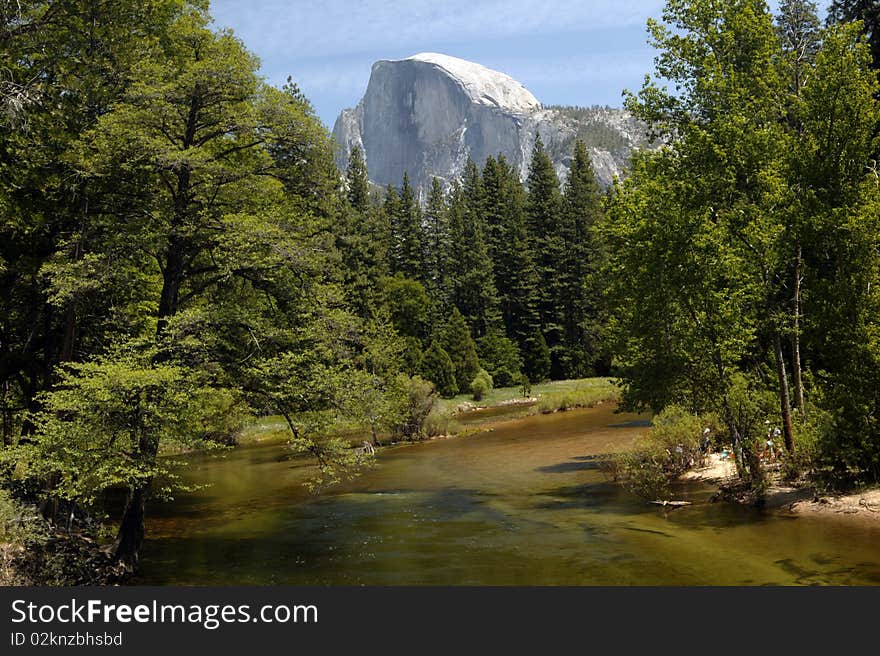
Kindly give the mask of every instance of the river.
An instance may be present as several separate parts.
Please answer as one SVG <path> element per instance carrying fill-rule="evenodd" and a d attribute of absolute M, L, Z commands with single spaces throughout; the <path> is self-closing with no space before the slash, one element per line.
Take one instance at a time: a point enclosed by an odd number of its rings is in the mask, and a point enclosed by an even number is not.
<path fill-rule="evenodd" d="M 301 485 L 310 468 L 306 461 L 292 458 L 283 443 L 256 443 L 217 454 L 194 454 L 181 474 L 186 482 L 207 487 L 178 495 L 174 502 L 151 503 L 141 570 L 135 583 L 161 585 L 333 585 L 705 585 L 880 584 L 880 529 L 708 501 L 712 490 L 700 482 L 681 487 L 680 494 L 694 505 L 672 510 L 648 505 L 609 481 L 599 469 L 597 456 L 626 447 L 647 426 L 644 416 L 616 414 L 606 406 L 504 421 L 485 433 L 388 448 L 382 452 L 375 467 L 354 480 L 313 496 Z"/>

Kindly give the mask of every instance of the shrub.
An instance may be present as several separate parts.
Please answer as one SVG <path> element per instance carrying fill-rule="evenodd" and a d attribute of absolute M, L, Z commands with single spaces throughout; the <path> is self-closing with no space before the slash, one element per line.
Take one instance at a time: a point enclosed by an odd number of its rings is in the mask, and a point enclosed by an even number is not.
<path fill-rule="evenodd" d="M 193 393 L 193 399 L 200 409 L 198 417 L 199 424 L 198 439 L 225 445 L 235 445 L 246 422 L 251 418 L 251 414 L 246 404 L 234 391 L 223 388 L 202 388 Z"/>
<path fill-rule="evenodd" d="M 434 408 L 428 415 L 424 423 L 423 431 L 426 436 L 433 437 L 451 435 L 458 432 L 459 426 L 448 412 Z"/>
<path fill-rule="evenodd" d="M 470 386 L 473 396 L 473 400 L 480 402 L 493 387 L 493 382 L 492 378 L 486 370 L 480 369 Z"/>
<path fill-rule="evenodd" d="M 532 388 L 531 382 L 526 374 L 522 373 L 519 380 L 520 384 L 520 390 L 523 397 L 527 398 L 531 396 Z"/>
<path fill-rule="evenodd" d="M 411 440 L 420 439 L 425 436 L 425 423 L 435 404 L 436 398 L 433 384 L 417 376 L 411 377 L 401 375 L 396 382 L 399 392 L 399 398 L 395 421 L 392 427 L 392 432 L 395 437 Z"/>
<path fill-rule="evenodd" d="M 703 455 L 700 449 L 700 441 L 705 421 L 699 416 L 690 413 L 678 406 L 669 406 L 654 418 L 653 429 L 638 439 L 631 450 L 619 455 L 616 471 L 627 487 L 640 496 L 647 499 L 668 499 L 671 493 L 670 484 L 690 468 L 702 463 Z"/>
<path fill-rule="evenodd" d="M 27 545 L 44 541 L 49 536 L 49 528 L 46 521 L 42 519 L 33 507 L 21 503 L 13 498 L 7 490 L 0 488 L 0 543 L 7 544 Z"/>

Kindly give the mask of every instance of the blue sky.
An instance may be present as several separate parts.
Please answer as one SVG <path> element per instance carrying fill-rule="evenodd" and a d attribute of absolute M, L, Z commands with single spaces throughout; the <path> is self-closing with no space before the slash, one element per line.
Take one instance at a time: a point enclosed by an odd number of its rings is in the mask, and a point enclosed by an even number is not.
<path fill-rule="evenodd" d="M 211 10 L 218 26 L 231 28 L 262 61 L 262 72 L 271 83 L 280 85 L 291 75 L 315 107 L 320 118 L 331 128 L 341 108 L 355 106 L 366 88 L 372 62 L 381 59 L 395 59 L 426 51 L 439 52 L 475 61 L 508 74 L 523 83 L 543 104 L 620 105 L 622 89 L 638 90 L 645 74 L 652 70 L 654 52 L 647 44 L 646 19 L 660 15 L 664 0 L 246 0 L 213 0 Z M 820 17 L 829 1 L 820 0 Z"/>

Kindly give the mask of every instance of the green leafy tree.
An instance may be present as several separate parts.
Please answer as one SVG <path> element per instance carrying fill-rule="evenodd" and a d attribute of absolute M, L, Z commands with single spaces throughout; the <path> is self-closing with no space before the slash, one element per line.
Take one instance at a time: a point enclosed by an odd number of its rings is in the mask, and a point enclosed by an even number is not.
<path fill-rule="evenodd" d="M 135 81 L 122 99 L 85 134 L 76 148 L 76 166 L 81 175 L 99 180 L 110 173 L 119 177 L 117 195 L 96 220 L 112 223 L 114 233 L 136 265 L 149 266 L 159 275 L 143 292 L 159 345 L 159 361 L 187 360 L 207 367 L 199 353 L 211 353 L 212 366 L 231 373 L 239 357 L 247 361 L 257 329 L 268 329 L 265 322 L 244 314 L 251 309 L 260 314 L 268 308 L 255 294 L 270 292 L 295 321 L 301 321 L 312 304 L 310 300 L 330 289 L 317 284 L 306 289 L 295 281 L 305 270 L 321 271 L 313 253 L 323 251 L 325 274 L 315 273 L 314 282 L 326 281 L 333 255 L 328 235 L 297 240 L 296 233 L 314 234 L 333 221 L 335 183 L 328 137 L 293 84 L 282 91 L 265 86 L 256 75 L 257 61 L 231 34 L 211 32 L 206 11 L 188 6 L 134 69 Z M 144 503 L 152 482 L 146 476 L 130 487 L 116 548 L 117 558 L 131 565 L 136 564 L 143 533 Z M 144 459 L 155 458 L 160 441 L 146 440 L 139 452 Z M 309 202 L 309 219 L 298 222 Z M 193 347 L 197 342 L 205 345 L 203 352 Z"/>
<path fill-rule="evenodd" d="M 426 338 L 427 322 L 431 312 L 431 306 L 430 299 L 423 285 L 418 281 L 406 278 L 399 274 L 393 277 L 386 278 L 382 280 L 384 302 L 388 309 L 395 328 L 400 335 L 421 339 Z"/>
<path fill-rule="evenodd" d="M 832 0 L 828 8 L 827 22 L 829 25 L 861 21 L 861 28 L 869 43 L 872 62 L 871 66 L 876 70 L 880 69 L 880 5 L 874 0 Z"/>

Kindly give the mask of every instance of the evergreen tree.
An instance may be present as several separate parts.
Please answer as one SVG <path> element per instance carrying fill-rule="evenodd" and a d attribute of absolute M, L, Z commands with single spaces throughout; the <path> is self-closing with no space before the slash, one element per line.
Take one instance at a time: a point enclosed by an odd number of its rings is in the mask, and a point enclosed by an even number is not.
<path fill-rule="evenodd" d="M 430 345 L 423 358 L 421 374 L 425 379 L 431 381 L 440 395 L 445 398 L 451 398 L 460 392 L 456 382 L 454 365 L 447 352 L 434 340 Z"/>
<path fill-rule="evenodd" d="M 451 252 L 450 263 L 453 274 L 453 302 L 466 319 L 476 337 L 486 334 L 487 330 L 499 321 L 498 299 L 494 284 L 493 266 L 489 256 L 485 239 L 484 210 L 484 197 L 480 173 L 475 163 L 469 159 L 465 169 L 461 187 L 454 189 L 450 199 L 450 236 Z"/>
<path fill-rule="evenodd" d="M 567 378 L 579 378 L 589 375 L 598 356 L 597 332 L 600 322 L 598 314 L 599 302 L 594 297 L 588 282 L 595 269 L 599 248 L 593 229 L 601 214 L 601 195 L 585 145 L 579 139 L 575 145 L 564 195 L 561 232 L 564 242 L 564 251 L 559 270 L 559 281 L 560 298 L 563 308 L 563 339 L 564 349 L 561 353 L 562 375 Z"/>
<path fill-rule="evenodd" d="M 480 363 L 487 370 L 498 387 L 507 387 L 516 384 L 520 379 L 520 374 L 522 367 L 522 362 L 519 349 L 516 343 L 504 335 L 503 331 L 499 329 L 493 329 L 486 335 L 478 340 L 477 346 Z"/>
<path fill-rule="evenodd" d="M 364 318 L 372 317 L 376 309 L 378 283 L 387 272 L 384 268 L 385 248 L 373 224 L 380 212 L 371 205 L 367 170 L 360 148 L 356 146 L 351 152 L 346 173 L 346 196 L 348 203 L 347 209 L 341 213 L 344 218 L 336 225 L 336 243 L 345 264 L 343 268 L 343 282 L 347 300 L 358 315 Z"/>
<path fill-rule="evenodd" d="M 538 281 L 526 229 L 526 207 L 527 199 L 525 189 L 502 154 L 497 160 L 490 158 L 484 171 L 485 204 L 487 220 L 490 224 L 490 253 L 501 314 L 506 332 L 522 347 L 540 324 L 537 309 Z"/>
<path fill-rule="evenodd" d="M 539 329 L 535 329 L 532 335 L 527 339 L 523 352 L 523 372 L 531 382 L 540 382 L 547 379 L 550 375 L 551 369 L 551 355 L 550 350 L 544 337 Z"/>
<path fill-rule="evenodd" d="M 776 28 L 789 70 L 789 91 L 797 97 L 806 82 L 806 73 L 813 62 L 821 41 L 821 31 L 815 3 L 810 0 L 782 0 L 776 20 Z"/>
<path fill-rule="evenodd" d="M 479 361 L 474 343 L 466 322 L 460 311 L 454 307 L 438 337 L 438 345 L 445 350 L 452 361 L 455 373 L 455 379 L 459 390 L 468 390 L 469 386 L 479 369 Z"/>
<path fill-rule="evenodd" d="M 392 220 L 392 271 L 403 275 L 414 280 L 424 281 L 424 269 L 422 239 L 421 210 L 415 198 L 414 191 L 410 183 L 409 176 L 405 172 L 398 202 L 394 203 L 389 214 Z"/>
<path fill-rule="evenodd" d="M 352 208 L 365 216 L 370 207 L 370 186 L 367 168 L 360 146 L 354 146 L 351 151 L 345 176 L 347 185 L 347 199 Z"/>
<path fill-rule="evenodd" d="M 435 177 L 432 182 L 424 215 L 424 255 L 426 278 L 426 286 L 437 308 L 444 309 L 448 306 L 451 297 L 450 284 L 452 273 L 450 261 L 452 248 L 448 216 L 444 195 L 439 180 Z"/>
<path fill-rule="evenodd" d="M 533 254 L 538 279 L 537 308 L 542 327 L 552 357 L 551 377 L 556 378 L 562 377 L 562 350 L 564 314 L 560 296 L 559 268 L 564 254 L 564 242 L 561 229 L 562 206 L 559 182 L 551 159 L 545 150 L 539 134 L 534 145 L 527 183 L 528 187 L 527 225 L 530 246 Z"/>

